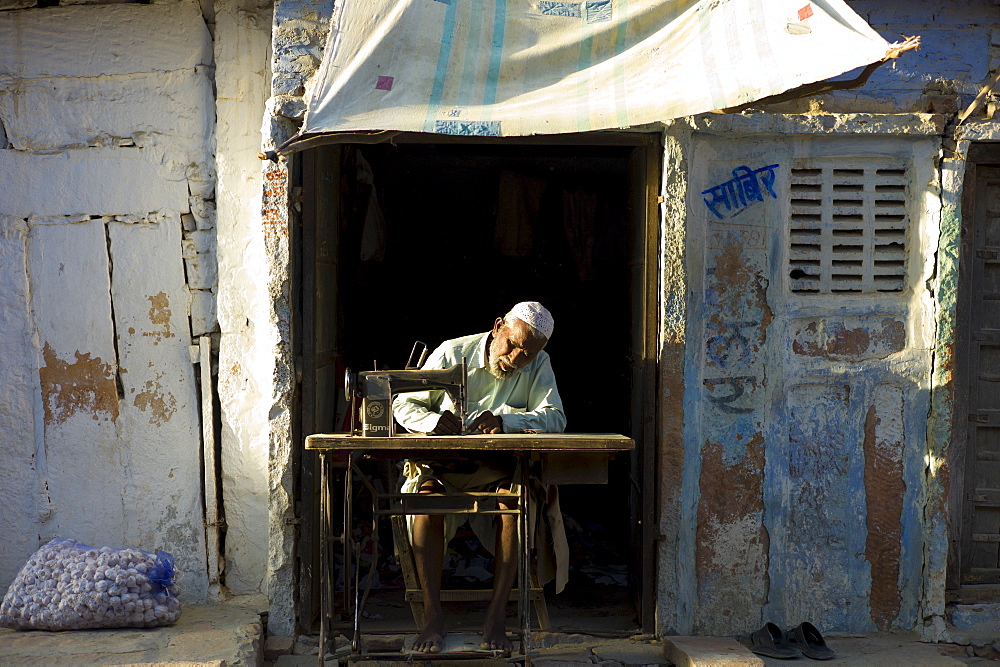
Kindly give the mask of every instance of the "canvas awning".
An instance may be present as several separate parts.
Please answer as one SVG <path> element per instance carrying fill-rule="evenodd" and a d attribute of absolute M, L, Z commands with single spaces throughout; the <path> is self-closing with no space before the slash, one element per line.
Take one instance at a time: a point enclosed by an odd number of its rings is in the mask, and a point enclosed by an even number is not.
<path fill-rule="evenodd" d="M 577 132 L 630 127 L 744 104 L 885 59 L 890 45 L 841 0 L 345 0 L 336 4 L 324 58 L 300 134 L 281 148 L 284 153 L 318 134 L 393 131 L 500 137 Z"/>

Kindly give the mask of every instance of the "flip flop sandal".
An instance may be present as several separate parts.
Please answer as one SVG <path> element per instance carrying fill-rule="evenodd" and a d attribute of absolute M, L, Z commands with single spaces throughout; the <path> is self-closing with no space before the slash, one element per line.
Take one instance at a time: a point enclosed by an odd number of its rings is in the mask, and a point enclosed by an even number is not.
<path fill-rule="evenodd" d="M 836 656 L 835 652 L 829 648 L 819 630 L 809 622 L 803 622 L 797 627 L 785 632 L 785 638 L 789 646 L 798 650 L 807 657 L 817 660 L 829 660 Z"/>
<path fill-rule="evenodd" d="M 756 654 L 781 659 L 790 659 L 797 658 L 802 655 L 799 650 L 791 647 L 786 640 L 784 635 L 778 626 L 768 621 L 761 629 L 740 637 L 738 640 Z"/>

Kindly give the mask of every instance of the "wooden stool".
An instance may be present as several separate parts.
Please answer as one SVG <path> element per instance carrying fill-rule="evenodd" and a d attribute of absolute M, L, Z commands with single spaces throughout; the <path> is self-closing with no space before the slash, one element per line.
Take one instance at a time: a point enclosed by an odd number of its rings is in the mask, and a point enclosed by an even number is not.
<path fill-rule="evenodd" d="M 392 515 L 391 520 L 396 555 L 402 571 L 405 585 L 405 600 L 410 604 L 413 617 L 418 629 L 424 625 L 424 609 L 422 591 L 418 580 L 414 558 L 409 538 L 405 515 Z M 533 602 L 539 629 L 545 630 L 551 627 L 543 590 L 538 584 L 536 574 L 532 571 L 530 577 L 529 599 Z M 493 589 L 443 589 L 441 593 L 441 602 L 464 601 L 489 601 L 492 597 Z M 509 601 L 517 601 L 519 592 L 515 585 L 510 592 Z"/>

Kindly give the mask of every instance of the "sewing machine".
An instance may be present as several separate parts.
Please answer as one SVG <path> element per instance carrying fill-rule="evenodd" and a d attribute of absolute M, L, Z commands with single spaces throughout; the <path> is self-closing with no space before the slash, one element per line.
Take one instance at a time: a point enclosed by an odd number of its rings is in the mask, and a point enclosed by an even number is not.
<path fill-rule="evenodd" d="M 345 395 L 351 412 L 350 432 L 355 434 L 355 412 L 353 408 L 356 397 L 361 398 L 361 435 L 365 437 L 390 437 L 396 435 L 391 403 L 394 397 L 401 393 L 434 390 L 443 390 L 448 393 L 458 412 L 458 417 L 462 424 L 464 434 L 467 403 L 467 369 L 466 360 L 447 369 L 424 370 L 419 368 L 427 358 L 427 345 L 417 340 L 404 370 L 377 370 L 354 373 L 348 368 L 345 375 Z M 414 361 L 419 346 L 424 346 L 418 360 Z"/>

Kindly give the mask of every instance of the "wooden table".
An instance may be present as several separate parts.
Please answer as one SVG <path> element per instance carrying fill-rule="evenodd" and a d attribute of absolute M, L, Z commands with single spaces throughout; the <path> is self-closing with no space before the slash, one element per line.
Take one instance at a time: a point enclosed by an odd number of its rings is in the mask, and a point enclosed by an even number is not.
<path fill-rule="evenodd" d="M 518 600 L 522 653 L 527 661 L 530 632 L 530 609 L 528 601 L 528 570 L 530 557 L 527 532 L 528 495 L 526 482 L 530 460 L 541 459 L 554 454 L 594 455 L 605 457 L 611 453 L 631 451 L 635 446 L 631 438 L 616 434 L 590 434 L 553 433 L 549 434 L 477 434 L 444 436 L 416 434 L 407 434 L 390 437 L 367 437 L 349 434 L 316 434 L 306 437 L 305 448 L 319 453 L 321 476 L 320 506 L 321 615 L 319 660 L 321 665 L 330 638 L 329 633 L 334 609 L 332 567 L 332 550 L 335 540 L 331 539 L 331 469 L 327 454 L 346 451 L 348 457 L 344 483 L 344 517 L 342 534 L 336 539 L 344 546 L 344 573 L 350 572 L 353 478 L 355 463 L 361 457 L 428 460 L 461 457 L 488 452 L 509 452 L 518 459 L 521 478 L 517 510 L 509 511 L 517 514 L 520 555 L 518 566 Z M 360 619 L 364 607 L 357 579 L 354 588 L 354 635 L 351 648 L 356 655 L 360 650 Z M 404 509 L 381 511 L 376 508 L 374 523 L 377 536 L 377 515 L 390 513 L 401 514 L 418 513 Z M 454 510 L 443 509 L 436 512 L 423 509 L 419 513 L 447 513 Z M 347 582 L 345 578 L 345 609 L 349 606 Z M 382 494 L 388 497 L 398 494 Z"/>

